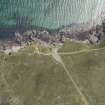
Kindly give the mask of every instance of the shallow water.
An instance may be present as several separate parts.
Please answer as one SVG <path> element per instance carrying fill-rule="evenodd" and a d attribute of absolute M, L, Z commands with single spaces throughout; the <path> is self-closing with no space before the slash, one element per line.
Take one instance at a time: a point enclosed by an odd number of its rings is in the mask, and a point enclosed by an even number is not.
<path fill-rule="evenodd" d="M 101 15 L 104 8 L 105 2 L 105 0 L 0 0 L 0 26 L 12 25 L 23 26 L 33 25 L 35 26 L 51 28 L 57 28 L 63 25 L 68 25 L 72 23 L 82 23 L 89 22 L 93 23 L 94 20 L 97 24 L 98 22 L 99 24 L 100 20 L 99 16 Z"/>

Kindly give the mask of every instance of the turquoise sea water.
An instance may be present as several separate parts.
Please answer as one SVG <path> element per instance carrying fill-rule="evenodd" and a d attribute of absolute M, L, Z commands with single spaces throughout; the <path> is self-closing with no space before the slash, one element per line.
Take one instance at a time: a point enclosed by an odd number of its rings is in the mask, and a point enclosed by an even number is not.
<path fill-rule="evenodd" d="M 51 28 L 55 28 L 59 27 L 63 25 L 68 25 L 72 23 L 83 23 L 91 21 L 92 23 L 94 20 L 98 20 L 95 22 L 99 22 L 99 17 L 103 10 L 104 10 L 105 0 L 0 0 L 0 26 L 4 26 L 6 25 L 10 26 L 18 24 L 24 25 L 29 24 L 36 26 L 43 27 Z"/>

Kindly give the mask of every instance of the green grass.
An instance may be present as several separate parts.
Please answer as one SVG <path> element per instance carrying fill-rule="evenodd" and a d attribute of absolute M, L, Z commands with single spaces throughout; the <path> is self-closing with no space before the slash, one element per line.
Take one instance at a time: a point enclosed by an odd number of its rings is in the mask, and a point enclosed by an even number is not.
<path fill-rule="evenodd" d="M 83 50 L 88 50 L 92 49 L 101 48 L 105 47 L 105 39 L 103 36 L 103 39 L 100 44 L 96 44 L 84 43 L 80 43 L 71 41 L 68 39 L 67 38 L 64 44 L 60 49 L 59 52 L 73 52 Z"/>
<path fill-rule="evenodd" d="M 62 56 L 62 58 L 65 64 L 69 71 L 72 75 L 74 79 L 83 92 L 90 104 L 91 105 L 104 105 L 105 103 L 105 50 L 99 50 L 101 51 L 90 52 L 79 54 L 72 55 Z"/>
<path fill-rule="evenodd" d="M 84 105 L 82 101 L 81 102 L 81 97 L 79 96 L 72 83 L 68 78 L 65 73 L 61 65 L 56 63 L 52 58 L 51 56 L 47 56 L 31 55 L 32 56 L 27 55 L 27 52 L 23 52 L 25 53 L 17 54 L 9 56 L 2 55 L 1 57 L 0 68 L 0 96 L 5 96 L 12 97 L 12 99 L 16 98 L 17 99 L 19 98 L 19 103 L 22 103 L 22 105 L 59 105 L 63 104 L 72 105 Z M 12 103 L 17 100 L 12 101 L 11 103 Z M 16 101 L 14 105 L 18 105 L 16 103 Z"/>
<path fill-rule="evenodd" d="M 58 46 L 46 46 L 48 47 L 35 43 L 33 43 L 23 49 L 21 49 L 18 53 L 10 55 L 0 54 L 0 96 L 5 97 L 11 97 L 8 99 L 13 100 L 6 105 L 17 105 L 17 103 L 20 105 L 85 105 L 82 101 L 80 96 L 76 90 L 73 84 L 69 79 L 66 74 L 63 67 L 59 64 L 50 56 L 45 56 L 34 54 L 33 53 L 36 47 L 38 47 L 40 51 L 44 53 L 48 53 L 51 52 L 52 48 L 56 47 L 60 47 Z M 104 105 L 105 103 L 105 90 L 105 69 L 105 50 L 101 50 L 99 51 L 95 51 L 72 55 L 62 55 L 62 58 L 67 68 L 71 74 L 72 74 L 73 78 L 91 105 Z M 79 43 L 72 42 L 68 40 L 66 40 L 66 41 L 62 47 L 60 48 L 59 52 L 70 52 L 82 50 L 86 49 L 99 48 L 104 47 L 104 41 L 100 44 L 99 45 L 95 45 Z M 33 55 L 28 55 L 31 53 Z"/>
<path fill-rule="evenodd" d="M 59 51 L 60 52 L 71 52 L 85 49 L 89 49 L 94 46 L 90 45 L 92 44 L 87 44 L 83 43 L 85 44 L 81 43 L 78 43 L 71 41 L 68 39 L 67 38 L 64 44 Z"/>

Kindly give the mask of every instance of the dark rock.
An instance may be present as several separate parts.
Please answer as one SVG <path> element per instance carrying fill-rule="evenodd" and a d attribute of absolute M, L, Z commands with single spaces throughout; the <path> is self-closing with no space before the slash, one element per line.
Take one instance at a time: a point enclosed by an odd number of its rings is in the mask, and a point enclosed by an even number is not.
<path fill-rule="evenodd" d="M 81 41 L 90 40 L 90 42 L 99 42 L 101 39 L 101 37 L 105 29 L 105 19 L 102 24 L 103 25 L 97 25 L 90 28 L 89 29 L 89 24 L 73 24 L 65 26 L 63 26 L 57 29 L 54 29 L 50 30 L 46 28 L 39 28 L 31 29 L 27 31 L 22 32 L 21 34 L 18 32 L 15 33 L 16 41 L 19 44 L 23 43 L 21 42 L 28 43 L 29 43 L 36 40 L 36 39 L 40 40 L 39 39 L 48 43 L 63 43 L 64 41 L 64 37 L 65 37 L 77 40 L 77 41 Z M 95 40 L 98 39 L 98 41 Z"/>
<path fill-rule="evenodd" d="M 103 31 L 105 34 L 105 18 L 102 22 Z"/>
<path fill-rule="evenodd" d="M 19 32 L 15 32 L 15 39 L 17 43 L 21 45 L 22 43 L 23 38 L 21 34 Z"/>

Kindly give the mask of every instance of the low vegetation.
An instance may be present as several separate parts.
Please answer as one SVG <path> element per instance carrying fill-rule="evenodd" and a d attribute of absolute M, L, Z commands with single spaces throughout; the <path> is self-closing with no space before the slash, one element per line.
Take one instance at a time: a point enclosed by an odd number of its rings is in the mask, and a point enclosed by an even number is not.
<path fill-rule="evenodd" d="M 62 55 L 62 59 L 68 70 L 71 74 L 73 77 L 75 81 L 78 85 L 86 97 L 90 105 L 104 105 L 105 103 L 105 94 L 104 89 L 105 91 L 105 85 L 104 80 L 105 82 L 105 75 L 104 77 L 105 71 L 105 49 L 101 49 L 97 51 L 92 51 L 88 52 L 80 53 L 72 55 Z M 73 44 L 69 41 L 65 43 L 64 48 L 62 46 L 61 51 L 63 50 L 68 52 L 72 50 L 72 51 L 76 51 L 84 49 L 89 49 L 96 48 L 96 49 L 105 47 L 104 40 L 104 38 L 101 43 L 98 45 L 84 45 L 73 43 Z M 72 49 L 73 47 L 74 45 L 74 49 Z M 68 48 L 68 49 L 66 48 L 67 46 Z"/>
<path fill-rule="evenodd" d="M 37 45 L 30 45 L 32 46 L 27 46 L 26 48 L 19 50 L 21 51 L 17 54 L 12 54 L 11 56 L 2 54 L 0 57 L 0 97 L 2 105 L 4 104 L 7 105 L 59 105 L 63 104 L 68 105 L 74 105 L 72 104 L 79 105 L 83 105 L 83 102 L 82 102 L 80 97 L 77 92 L 74 88 L 72 82 L 68 80 L 68 79 L 61 65 L 56 63 L 57 62 L 53 60 L 51 56 L 44 56 L 35 54 L 33 55 L 28 55 L 28 53 L 32 53 L 33 49 Z M 45 50 L 44 48 L 44 52 L 45 52 L 49 49 Z M 40 46 L 39 46 L 40 48 L 42 47 Z"/>
<path fill-rule="evenodd" d="M 46 53 L 51 53 L 51 51 L 54 46 L 44 46 L 37 44 L 34 43 L 20 50 L 18 53 L 10 55 L 0 54 L 0 105 L 84 105 L 84 104 L 80 96 L 74 87 L 73 83 L 72 82 L 67 76 L 65 72 L 63 67 L 53 59 L 51 55 L 49 56 L 40 55 L 36 54 L 33 53 L 37 46 L 41 52 Z M 81 90 L 86 97 L 90 104 L 91 105 L 104 105 L 105 103 L 105 91 L 104 93 L 105 88 L 105 84 L 104 82 L 105 78 L 104 74 L 105 74 L 104 70 L 105 66 L 104 67 L 105 59 L 105 49 L 98 51 L 87 52 L 79 54 L 71 55 L 61 55 L 62 59 L 68 70 L 72 75 L 75 81 L 78 85 Z M 82 50 L 95 48 L 104 47 L 104 44 L 96 45 L 77 43 L 66 40 L 63 46 L 60 48 L 59 52 L 70 52 Z"/>

